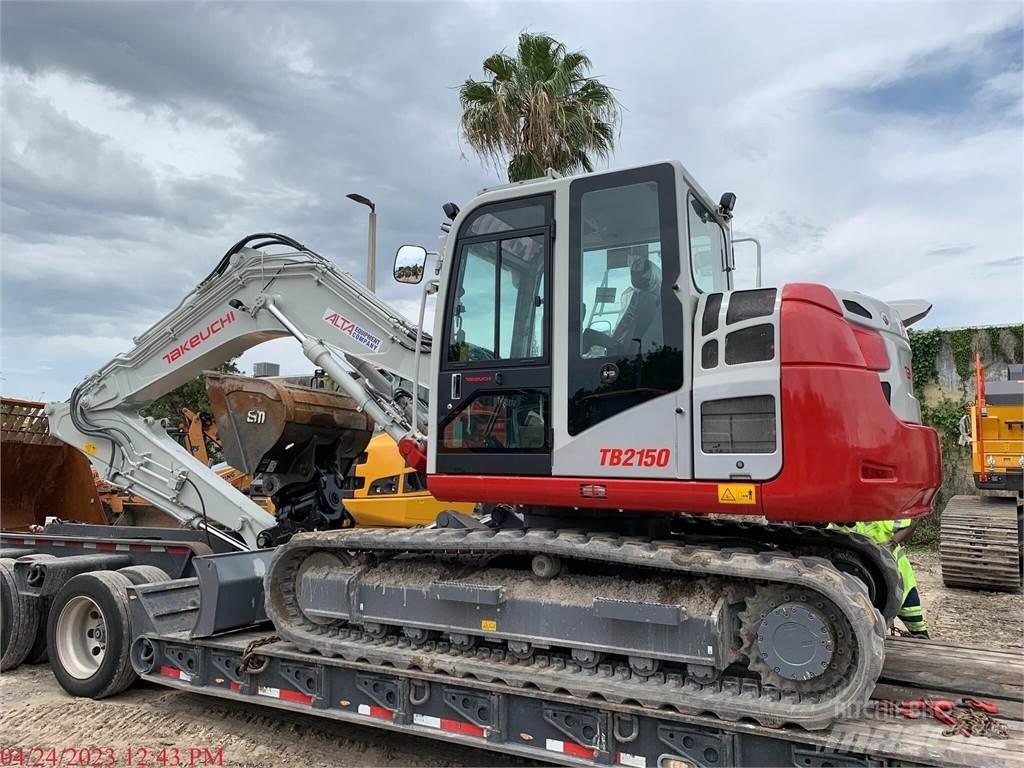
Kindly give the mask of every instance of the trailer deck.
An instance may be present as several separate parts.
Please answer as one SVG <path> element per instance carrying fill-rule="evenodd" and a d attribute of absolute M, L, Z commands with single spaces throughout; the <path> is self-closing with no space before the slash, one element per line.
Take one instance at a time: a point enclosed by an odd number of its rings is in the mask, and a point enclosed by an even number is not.
<path fill-rule="evenodd" d="M 968 696 L 996 702 L 1007 739 L 942 735 L 946 726 L 929 717 L 909 720 L 871 710 L 817 731 L 726 721 L 687 707 L 688 680 L 634 678 L 611 664 L 587 671 L 553 654 L 522 662 L 485 647 L 462 654 L 440 643 L 418 647 L 399 635 L 376 640 L 354 633 L 340 638 L 342 656 L 327 658 L 278 640 L 262 609 L 262 581 L 270 551 L 209 555 L 195 542 L 176 542 L 148 530 L 146 538 L 129 538 L 125 531 L 74 537 L 67 526 L 58 533 L 2 535 L 0 549 L 8 556 L 54 555 L 58 560 L 33 560 L 36 575 L 47 573 L 40 583 L 29 584 L 29 560 L 14 567 L 24 594 L 51 594 L 80 569 L 61 566 L 94 556 L 98 570 L 121 566 L 110 558 L 129 557 L 134 565 L 158 562 L 177 579 L 127 586 L 131 664 L 142 678 L 161 685 L 206 695 L 415 735 L 545 762 L 576 766 L 625 766 L 629 768 L 683 768 L 737 765 L 818 767 L 823 766 L 1024 766 L 1024 652 L 960 647 L 936 642 L 894 638 L 887 640 L 885 665 L 874 699 L 959 698 Z M 645 688 L 675 686 L 679 703 L 673 707 L 645 695 Z M 739 697 L 750 695 L 743 685 L 725 677 L 718 682 L 723 691 Z M 501 681 L 494 677 L 495 660 L 502 665 Z"/>
<path fill-rule="evenodd" d="M 149 637 L 160 661 L 143 678 L 165 686 L 345 721 L 370 725 L 566 765 L 618 765 L 635 767 L 755 765 L 818 766 L 931 765 L 970 768 L 981 765 L 997 768 L 1024 765 L 1024 724 L 1018 719 L 1004 719 L 1008 740 L 940 735 L 946 726 L 930 718 L 906 720 L 868 713 L 856 719 L 839 721 L 828 730 L 774 729 L 746 722 L 726 723 L 716 718 L 650 710 L 638 703 L 582 700 L 571 693 L 512 686 L 413 668 L 393 670 L 372 661 L 345 660 L 304 653 L 281 641 L 259 646 L 259 655 L 267 659 L 255 671 L 233 674 L 249 644 L 268 638 L 269 630 L 241 632 L 198 641 L 188 639 L 185 633 Z M 1021 679 L 1022 660 L 1019 654 L 1003 652 L 1010 678 Z"/>

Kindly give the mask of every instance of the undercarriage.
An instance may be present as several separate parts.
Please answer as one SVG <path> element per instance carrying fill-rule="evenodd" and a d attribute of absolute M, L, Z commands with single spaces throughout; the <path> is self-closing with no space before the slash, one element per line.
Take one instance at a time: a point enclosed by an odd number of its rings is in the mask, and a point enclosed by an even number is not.
<path fill-rule="evenodd" d="M 824 728 L 839 715 L 853 715 L 865 706 L 881 668 L 886 627 L 899 609 L 900 584 L 892 557 L 865 538 L 808 527 L 739 525 L 681 518 L 660 539 L 540 528 L 487 528 L 396 530 L 361 529 L 300 534 L 276 551 L 267 577 L 268 613 L 280 637 L 303 650 L 352 660 L 374 647 L 410 648 L 424 668 L 448 670 L 454 676 L 513 683 L 525 673 L 555 670 L 598 698 L 613 695 L 617 684 L 641 685 L 645 706 L 711 714 L 727 720 L 750 719 L 769 726 L 795 724 L 810 729 Z"/>

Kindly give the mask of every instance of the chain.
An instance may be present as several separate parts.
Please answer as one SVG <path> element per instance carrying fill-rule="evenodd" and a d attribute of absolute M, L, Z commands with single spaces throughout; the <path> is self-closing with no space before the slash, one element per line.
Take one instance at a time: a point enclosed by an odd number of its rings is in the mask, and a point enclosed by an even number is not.
<path fill-rule="evenodd" d="M 943 731 L 942 735 L 946 737 L 957 735 L 962 735 L 966 737 L 977 736 L 995 739 L 1008 739 L 1008 734 L 1005 725 L 993 718 L 987 712 L 958 708 L 950 714 L 956 719 L 957 724 Z"/>
<path fill-rule="evenodd" d="M 267 658 L 257 654 L 257 650 L 262 647 L 280 641 L 280 638 L 276 635 L 271 635 L 254 640 L 248 644 L 243 653 L 240 665 L 240 672 L 261 671 L 265 666 L 267 662 Z"/>

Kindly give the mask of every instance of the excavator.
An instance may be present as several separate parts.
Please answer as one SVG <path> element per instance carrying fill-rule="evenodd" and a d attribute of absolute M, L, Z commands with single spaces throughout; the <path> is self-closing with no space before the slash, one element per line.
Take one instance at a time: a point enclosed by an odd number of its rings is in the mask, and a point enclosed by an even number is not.
<path fill-rule="evenodd" d="M 1005 381 L 987 381 L 981 355 L 975 355 L 975 400 L 960 421 L 960 445 L 971 445 L 973 481 L 979 495 L 956 495 L 949 500 L 941 516 L 940 555 L 944 585 L 963 589 L 1018 592 L 1024 583 L 1024 366 L 1011 364 L 1007 368 Z"/>
<path fill-rule="evenodd" d="M 736 196 L 727 192 L 716 203 L 678 161 L 567 177 L 557 175 L 483 190 L 465 208 L 444 204 L 443 245 L 429 277 L 425 248 L 403 245 L 396 257 L 396 280 L 422 284 L 419 325 L 410 322 L 326 258 L 288 236 L 262 232 L 239 240 L 177 307 L 73 391 L 68 401 L 47 406 L 51 433 L 84 452 L 103 476 L 236 549 L 275 545 L 265 581 L 266 610 L 278 636 L 303 651 L 347 657 L 355 644 L 412 643 L 425 669 L 459 675 L 460 658 L 487 664 L 497 682 L 515 665 L 547 662 L 578 672 L 575 693 L 586 696 L 587 680 L 622 674 L 645 682 L 645 706 L 678 702 L 725 719 L 817 728 L 864 708 L 882 668 L 884 636 L 902 601 L 901 585 L 892 555 L 865 538 L 824 528 L 829 523 L 914 517 L 930 513 L 940 482 L 939 442 L 912 394 L 907 326 L 928 312 L 927 301 L 888 302 L 812 283 L 735 290 L 731 226 Z M 490 504 L 488 515 L 445 515 L 434 524 L 410 528 L 346 527 L 333 479 L 313 473 L 314 484 L 270 515 L 220 479 L 137 411 L 165 391 L 263 341 L 288 336 L 338 384 L 348 403 L 335 415 L 368 436 L 373 425 L 396 442 L 404 459 L 440 501 Z M 263 470 L 272 486 L 302 473 L 320 445 L 305 438 L 280 443 Z M 333 449 L 342 460 L 354 461 L 364 448 L 356 440 Z M 422 324 L 428 296 L 437 297 L 433 332 Z M 256 405 L 244 410 L 246 423 L 258 428 L 264 418 Z M 424 415 L 420 389 L 430 389 Z"/>

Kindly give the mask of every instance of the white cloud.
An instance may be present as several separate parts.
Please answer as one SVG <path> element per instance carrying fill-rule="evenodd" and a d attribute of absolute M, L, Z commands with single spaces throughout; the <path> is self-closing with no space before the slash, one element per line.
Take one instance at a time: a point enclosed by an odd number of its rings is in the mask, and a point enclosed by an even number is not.
<path fill-rule="evenodd" d="M 712 195 L 728 190 L 738 193 L 736 230 L 763 239 L 766 283 L 815 280 L 888 298 L 924 297 L 936 303 L 930 322 L 951 325 L 1021 321 L 1024 266 L 986 266 L 1024 253 L 1021 61 L 1003 60 L 989 42 L 995 32 L 1022 23 L 1019 5 L 1007 3 L 841 3 L 505 4 L 437 8 L 420 5 L 198 6 L 153 29 L 163 35 L 132 54 L 135 69 L 126 70 L 102 33 L 112 23 L 130 36 L 133 7 L 115 7 L 94 23 L 76 16 L 84 52 L 43 21 L 34 28 L 53 38 L 51 47 L 30 46 L 28 64 L 4 66 L 4 189 L 3 286 L 5 303 L 41 324 L 33 345 L 4 308 L 4 392 L 34 395 L 43 370 L 51 390 L 64 392 L 118 351 L 113 341 L 136 334 L 172 307 L 230 243 L 249 231 L 284 230 L 362 277 L 366 211 L 343 200 L 350 190 L 371 195 L 380 207 L 378 286 L 382 296 L 413 321 L 418 311 L 418 289 L 393 286 L 385 275 L 392 250 L 404 241 L 432 245 L 441 201 L 459 202 L 495 178 L 459 141 L 456 87 L 493 50 L 512 47 L 520 30 L 547 31 L 590 54 L 597 73 L 616 89 L 626 109 L 616 166 L 679 157 Z M 914 114 L 874 110 L 852 97 L 932 71 L 954 71 L 960 66 L 974 71 L 973 91 L 960 111 Z M 311 369 L 293 342 L 285 338 L 251 350 L 241 360 L 247 371 L 256 360 L 278 360 L 287 374 Z M 204 42 L 226 30 L 240 30 L 233 43 L 213 50 Z M 740 252 L 741 286 L 752 281 L 753 254 Z M 68 316 L 81 339 L 68 342 Z M 87 209 L 99 199 L 107 210 Z"/>
<path fill-rule="evenodd" d="M 5 89 L 26 90 L 36 99 L 48 101 L 57 113 L 111 142 L 117 149 L 160 177 L 190 177 L 217 176 L 238 180 L 242 179 L 243 151 L 248 151 L 265 139 L 252 126 L 213 112 L 197 115 L 176 109 L 174 105 L 145 109 L 127 97 L 100 85 L 59 72 L 49 72 L 32 76 L 4 67 L 3 76 Z M 12 143 L 24 145 L 33 127 L 18 120 L 16 111 L 4 126 L 5 132 L 13 131 Z"/>

